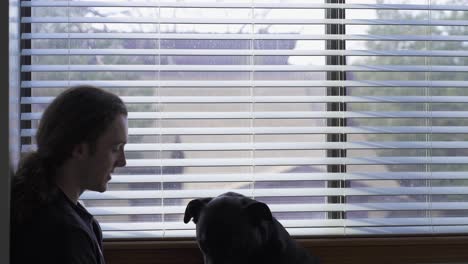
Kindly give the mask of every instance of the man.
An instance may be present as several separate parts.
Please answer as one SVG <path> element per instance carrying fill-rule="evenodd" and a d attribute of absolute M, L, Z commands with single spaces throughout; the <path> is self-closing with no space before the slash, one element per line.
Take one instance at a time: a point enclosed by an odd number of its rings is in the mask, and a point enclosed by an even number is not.
<path fill-rule="evenodd" d="M 102 232 L 97 221 L 77 200 L 85 190 L 104 192 L 115 168 L 125 166 L 124 146 L 127 141 L 127 108 L 118 96 L 94 87 L 82 86 L 69 89 L 58 96 L 46 109 L 40 121 L 36 136 L 37 150 L 31 153 L 22 160 L 13 179 L 11 205 L 12 209 L 11 220 L 11 263 L 70 263 L 103 264 L 104 260 L 102 253 Z"/>

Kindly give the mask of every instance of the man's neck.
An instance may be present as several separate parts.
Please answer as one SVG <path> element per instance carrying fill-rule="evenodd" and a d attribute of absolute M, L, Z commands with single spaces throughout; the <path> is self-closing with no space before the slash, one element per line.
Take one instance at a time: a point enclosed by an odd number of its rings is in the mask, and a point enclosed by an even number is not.
<path fill-rule="evenodd" d="M 61 185 L 61 184 L 57 182 L 58 189 L 59 187 L 63 193 L 75 204 L 77 204 L 80 194 L 80 193 L 75 191 L 75 190 L 68 188 L 66 187 L 68 186 Z"/>
<path fill-rule="evenodd" d="M 79 185 L 76 181 L 77 177 L 74 176 L 72 171 L 67 170 L 67 169 L 63 167 L 57 171 L 56 184 L 62 191 L 73 203 L 77 204 L 82 191 L 79 186 Z"/>

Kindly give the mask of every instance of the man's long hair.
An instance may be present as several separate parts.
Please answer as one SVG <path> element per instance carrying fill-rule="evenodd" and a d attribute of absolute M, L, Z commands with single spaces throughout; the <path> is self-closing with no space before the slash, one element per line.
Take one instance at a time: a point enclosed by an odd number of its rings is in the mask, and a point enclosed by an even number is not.
<path fill-rule="evenodd" d="M 18 223 L 28 220 L 35 210 L 48 203 L 54 198 L 58 190 L 55 184 L 56 172 L 71 156 L 75 146 L 82 143 L 88 143 L 94 153 L 97 140 L 120 113 L 127 116 L 127 109 L 122 100 L 116 95 L 98 88 L 90 86 L 78 86 L 69 89 L 57 96 L 45 110 L 40 121 L 36 135 L 37 150 L 27 154 L 20 162 L 18 169 L 13 177 L 11 193 L 12 223 Z"/>

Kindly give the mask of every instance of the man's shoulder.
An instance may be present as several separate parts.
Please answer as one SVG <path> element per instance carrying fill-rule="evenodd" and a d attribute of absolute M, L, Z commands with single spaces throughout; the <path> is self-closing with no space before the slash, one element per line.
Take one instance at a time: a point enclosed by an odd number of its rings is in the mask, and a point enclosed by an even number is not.
<path fill-rule="evenodd" d="M 56 247 L 61 245 L 66 238 L 75 236 L 75 234 L 85 233 L 70 212 L 64 208 L 52 205 L 44 205 L 41 209 L 35 212 L 33 217 L 24 222 L 14 225 L 11 238 L 13 243 L 18 243 L 18 246 L 25 245 L 29 247 L 28 245 L 34 245 L 38 248 L 46 247 L 47 248 L 51 246 Z"/>
<path fill-rule="evenodd" d="M 32 218 L 28 221 L 28 225 L 32 226 L 36 226 L 45 231 L 50 231 L 46 229 L 51 229 L 58 233 L 58 232 L 69 231 L 82 228 L 82 223 L 80 223 L 80 219 L 76 212 L 69 206 L 65 203 L 59 202 L 55 202 L 47 205 L 42 206 Z"/>

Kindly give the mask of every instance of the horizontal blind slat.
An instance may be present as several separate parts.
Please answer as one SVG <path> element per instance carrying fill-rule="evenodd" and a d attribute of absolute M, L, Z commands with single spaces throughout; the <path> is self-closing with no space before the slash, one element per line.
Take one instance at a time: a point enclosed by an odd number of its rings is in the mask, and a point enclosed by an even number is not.
<path fill-rule="evenodd" d="M 126 81 L 122 80 L 116 81 L 106 81 L 102 80 L 98 81 L 81 81 L 72 80 L 68 81 L 21 81 L 21 88 L 57 88 L 68 87 L 87 84 L 97 86 L 104 88 L 137 87 L 202 87 L 206 88 L 229 87 L 268 87 L 272 88 L 281 87 L 334 87 L 338 86 L 351 87 L 425 87 L 429 88 L 448 87 L 457 87 L 461 88 L 468 87 L 468 81 L 395 81 L 391 80 L 379 81 L 295 81 L 286 81 L 282 80 L 272 81 L 224 81 L 221 83 L 218 81 Z"/>
<path fill-rule="evenodd" d="M 178 174 L 174 175 L 170 174 L 136 174 L 128 175 L 115 173 L 112 177 L 111 183 L 119 184 L 120 183 L 159 183 L 163 182 L 178 183 L 228 182 L 251 182 L 254 178 L 256 182 L 269 181 L 267 182 L 284 181 L 315 181 L 358 180 L 376 181 L 385 180 L 463 180 L 468 178 L 465 172 L 440 171 L 442 172 L 377 172 L 367 173 L 363 172 L 349 173 L 257 173 L 253 174 L 247 173 L 243 174 L 227 173 L 186 174 Z"/>
<path fill-rule="evenodd" d="M 428 234 L 433 232 L 447 234 L 451 233 L 456 234 L 465 233 L 467 226 L 463 225 L 459 225 L 457 226 L 417 226 L 403 227 L 399 226 L 385 227 L 338 227 L 293 228 L 289 226 L 288 231 L 290 235 L 299 237 L 303 236 L 307 237 L 314 236 L 363 235 L 377 235 L 400 234 L 404 235 L 413 234 L 421 235 L 422 234 Z M 195 230 L 189 230 L 184 230 L 144 231 L 104 231 L 105 237 L 114 238 L 151 238 L 190 237 L 195 237 Z"/>
<path fill-rule="evenodd" d="M 177 103 L 255 103 L 303 103 L 333 102 L 354 103 L 375 103 L 379 102 L 386 103 L 468 103 L 468 96 L 158 96 L 121 96 L 122 100 L 127 103 Z M 56 97 L 33 96 L 35 97 L 22 97 L 20 104 L 48 104 Z"/>
<path fill-rule="evenodd" d="M 129 135 L 248 135 L 252 134 L 263 135 L 300 134 L 330 134 L 334 133 L 351 134 L 437 134 L 463 134 L 468 133 L 468 126 L 436 126 L 432 127 L 416 126 L 403 126 L 379 127 L 375 127 L 252 127 L 231 127 L 228 132 L 223 128 L 198 128 L 194 127 L 182 128 L 129 128 Z M 32 137 L 36 133 L 36 129 L 21 129 L 21 137 Z"/>
<path fill-rule="evenodd" d="M 138 1 L 126 2 L 94 1 L 86 1 L 82 2 L 76 1 L 32 1 L 22 1 L 20 6 L 27 7 L 157 7 L 166 8 L 170 7 L 187 8 L 258 8 L 281 9 L 293 9 L 297 8 L 318 9 L 334 8 L 355 9 L 375 9 L 398 10 L 436 10 L 459 11 L 468 11 L 468 8 L 464 6 L 450 5 L 393 4 L 342 4 L 332 3 L 328 4 L 310 3 L 273 3 L 259 3 L 255 2 L 251 3 L 219 2 L 208 3 L 202 2 L 180 2 L 160 1 L 157 3 Z"/>
<path fill-rule="evenodd" d="M 254 196 L 258 198 L 265 197 L 272 197 L 323 196 L 338 196 L 342 195 L 355 196 L 370 196 L 383 195 L 388 196 L 411 195 L 462 195 L 467 193 L 468 187 L 379 187 L 362 187 L 358 188 L 296 188 L 258 189 L 218 189 L 214 190 L 210 189 L 194 190 L 172 190 L 168 192 L 152 190 L 152 191 L 141 190 L 137 191 L 107 191 L 104 193 L 86 192 L 79 198 L 83 200 L 111 200 L 134 199 L 158 199 L 185 198 L 190 199 L 194 198 L 213 197 L 226 192 L 233 191 L 248 196 Z"/>
<path fill-rule="evenodd" d="M 432 221 L 436 221 L 435 225 L 442 225 L 446 226 L 451 225 L 468 225 L 468 217 L 447 217 L 433 218 L 435 219 L 420 217 L 422 218 L 404 218 L 400 219 L 396 218 L 388 218 L 378 219 L 374 218 L 354 219 L 334 219 L 312 220 L 280 220 L 280 221 L 284 227 L 302 228 L 313 227 L 331 227 L 335 226 L 358 227 L 369 227 L 380 226 L 384 227 L 401 226 L 405 227 L 414 226 L 430 226 L 434 224 Z M 108 231 L 118 231 L 141 230 L 161 230 L 165 229 L 174 230 L 194 229 L 194 225 L 191 223 L 185 224 L 182 222 L 175 222 L 153 223 L 149 222 L 131 223 L 105 223 L 101 224 L 103 230 Z"/>
<path fill-rule="evenodd" d="M 258 143 L 245 143 L 241 142 L 231 143 L 178 143 L 170 144 L 166 143 L 158 144 L 145 143 L 131 144 L 126 144 L 125 149 L 126 152 L 154 151 L 213 151 L 268 150 L 318 150 L 341 149 L 355 150 L 374 149 L 468 149 L 468 142 L 458 141 L 446 141 L 394 142 L 371 142 L 373 141 L 357 142 L 350 141 L 346 142 L 280 142 Z M 22 152 L 37 151 L 37 146 L 33 145 L 23 144 L 21 150 Z"/>
<path fill-rule="evenodd" d="M 234 19 L 188 18 L 161 18 L 157 19 L 152 17 L 140 17 L 136 18 L 118 17 L 21 17 L 21 23 L 27 23 L 31 24 L 38 23 L 115 23 L 122 24 L 126 23 L 131 24 L 181 24 L 256 24 L 301 25 L 305 24 L 312 25 L 333 24 L 348 25 L 398 25 L 431 26 L 468 26 L 468 20 L 443 20 L 429 19 L 413 20 L 369 19 L 273 19 L 269 18 L 261 19 L 250 18 L 242 19 Z"/>
<path fill-rule="evenodd" d="M 180 39 L 195 40 L 203 39 L 214 40 L 249 40 L 253 39 L 258 40 L 361 40 L 384 41 L 468 41 L 468 36 L 464 35 L 382 35 L 362 34 L 332 35 L 325 35 L 299 34 L 294 33 L 286 34 L 265 34 L 233 33 L 155 33 L 21 33 L 21 39 L 169 39 L 176 40 Z M 33 50 L 39 55 L 41 49 L 23 49 L 23 55 L 30 55 Z"/>
<path fill-rule="evenodd" d="M 128 113 L 128 119 L 185 119 L 263 119 L 292 119 L 313 118 L 317 119 L 330 118 L 468 118 L 468 111 L 433 111 L 429 112 L 423 111 L 385 112 L 381 111 L 377 112 L 331 112 L 320 111 L 298 112 L 294 112 L 289 112 L 189 112 L 132 112 Z M 21 120 L 39 120 L 43 113 L 23 113 L 21 116 Z"/>
<path fill-rule="evenodd" d="M 324 212 L 341 211 L 345 212 L 374 211 L 399 211 L 444 210 L 468 210 L 468 202 L 438 202 L 436 203 L 412 202 L 406 203 L 372 203 L 350 204 L 288 204 L 284 205 L 276 204 L 270 204 L 269 207 L 272 213 L 297 212 Z M 129 215 L 133 215 L 168 214 L 184 214 L 186 207 L 184 206 L 113 206 L 102 206 L 98 207 L 88 207 L 88 211 L 92 214 L 98 216 Z"/>
<path fill-rule="evenodd" d="M 150 55 L 154 56 L 158 55 L 189 56 L 403 56 L 426 57 L 468 57 L 468 51 L 434 50 L 322 50 L 276 49 L 272 50 L 260 49 L 197 49 L 95 49 L 34 49 L 32 50 L 24 50 L 22 55 L 119 55 Z M 401 71 L 409 70 L 414 71 L 448 71 L 449 69 L 462 68 L 465 66 L 448 66 L 426 65 L 422 66 L 388 65 L 380 65 L 337 66 L 320 66 L 324 69 L 335 70 L 365 71 L 378 70 L 385 71 L 390 69 L 397 70 L 391 67 L 401 67 Z M 150 68 L 154 70 L 161 69 L 171 69 L 175 67 L 188 68 L 196 66 L 178 65 L 128 65 L 130 68 L 135 67 L 148 70 Z M 46 65 L 51 69 L 59 69 L 63 70 L 67 67 L 75 70 L 84 69 L 85 65 Z M 267 69 L 272 68 L 292 68 L 296 67 L 291 65 L 285 66 L 244 65 L 243 65 L 242 66 L 247 70 L 258 67 Z M 26 65 L 21 68 L 25 71 L 38 71 L 47 66 L 43 65 L 34 65 L 30 66 Z M 87 65 L 89 69 L 95 68 L 114 67 L 119 67 L 116 65 Z M 220 67 L 231 68 L 238 68 L 241 66 L 231 66 L 215 65 Z M 202 66 L 211 69 L 207 64 Z M 301 68 L 308 68 L 305 66 L 297 66 Z M 319 66 L 308 66 L 312 68 Z"/>
<path fill-rule="evenodd" d="M 212 72 L 248 72 L 252 71 L 261 72 L 283 72 L 306 71 L 314 72 L 337 71 L 346 71 L 351 72 L 355 71 L 362 72 L 468 72 L 468 66 L 409 66 L 395 65 L 389 66 L 369 65 L 365 66 L 361 65 L 347 66 L 294 66 L 290 65 L 286 66 L 243 65 L 236 66 L 226 65 L 218 65 L 214 66 L 202 65 L 151 65 L 33 65 L 29 66 L 21 66 L 21 72 L 97 72 L 101 71 L 122 72 L 127 72 L 131 71 L 135 72 L 162 71 L 173 71 L 177 72 L 190 71 L 195 72 L 199 71 L 203 72 L 207 71 Z M 326 54 L 317 53 L 321 56 Z M 281 55 L 281 51 L 280 53 L 275 55 Z M 468 51 L 466 55 L 468 56 Z"/>

